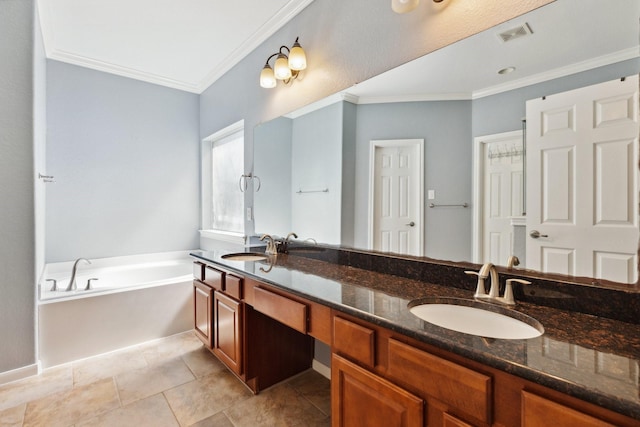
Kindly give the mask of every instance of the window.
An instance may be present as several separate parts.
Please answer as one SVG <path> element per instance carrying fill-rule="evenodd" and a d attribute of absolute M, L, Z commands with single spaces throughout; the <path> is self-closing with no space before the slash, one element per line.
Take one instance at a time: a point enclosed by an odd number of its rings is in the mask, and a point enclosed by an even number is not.
<path fill-rule="evenodd" d="M 240 191 L 239 182 L 240 177 L 244 172 L 244 123 L 241 121 L 208 137 L 203 141 L 202 160 L 202 233 L 208 237 L 227 240 L 241 238 L 244 243 L 244 193 Z"/>
<path fill-rule="evenodd" d="M 244 172 L 244 145 L 243 130 L 223 139 L 213 142 L 212 153 L 212 192 L 211 215 L 211 229 L 244 233 L 243 209 L 245 195 L 240 191 L 238 180 Z"/>

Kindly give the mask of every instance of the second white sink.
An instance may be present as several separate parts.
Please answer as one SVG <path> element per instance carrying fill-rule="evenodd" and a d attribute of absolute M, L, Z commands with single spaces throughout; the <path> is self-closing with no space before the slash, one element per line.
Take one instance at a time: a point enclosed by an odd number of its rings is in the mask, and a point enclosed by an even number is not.
<path fill-rule="evenodd" d="M 234 253 L 223 255 L 222 254 L 221 258 L 232 261 L 256 261 L 268 259 L 268 255 L 252 252 L 244 252 L 242 253 Z"/>
<path fill-rule="evenodd" d="M 538 337 L 544 333 L 544 328 L 537 320 L 527 315 L 504 308 L 476 301 L 457 298 L 436 297 L 413 301 L 408 305 L 411 313 L 428 322 L 441 327 L 464 333 L 488 338 L 509 339 L 528 339 Z"/>

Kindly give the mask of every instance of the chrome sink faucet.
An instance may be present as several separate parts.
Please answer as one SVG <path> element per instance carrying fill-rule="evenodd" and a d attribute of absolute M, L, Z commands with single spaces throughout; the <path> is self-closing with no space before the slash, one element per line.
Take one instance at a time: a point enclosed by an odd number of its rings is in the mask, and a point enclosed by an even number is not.
<path fill-rule="evenodd" d="M 521 279 L 508 279 L 506 282 L 504 296 L 500 298 L 499 291 L 499 275 L 495 266 L 491 263 L 485 263 L 478 272 L 472 271 L 465 271 L 466 274 L 472 275 L 476 275 L 478 278 L 477 288 L 473 297 L 477 299 L 484 299 L 507 305 L 515 305 L 515 299 L 513 295 L 512 283 L 531 284 L 531 282 Z M 491 284 L 489 293 L 487 295 L 485 288 L 485 280 L 490 277 Z"/>
<path fill-rule="evenodd" d="M 266 240 L 267 245 L 265 250 L 265 254 L 270 255 L 277 255 L 277 249 L 275 241 L 272 236 L 267 234 L 263 234 L 260 238 L 261 241 Z"/>
<path fill-rule="evenodd" d="M 66 291 L 70 291 L 75 290 L 77 289 L 76 278 L 76 274 L 78 265 L 80 261 L 83 261 L 88 264 L 92 264 L 91 263 L 88 259 L 82 258 L 78 258 L 74 263 L 72 269 L 71 277 L 68 285 L 66 289 Z"/>

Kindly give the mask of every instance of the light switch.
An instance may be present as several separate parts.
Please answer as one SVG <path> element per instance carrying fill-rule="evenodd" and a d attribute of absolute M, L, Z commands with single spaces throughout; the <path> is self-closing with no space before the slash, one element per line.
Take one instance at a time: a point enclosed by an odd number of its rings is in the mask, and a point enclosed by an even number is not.
<path fill-rule="evenodd" d="M 435 198 L 435 190 L 428 190 L 428 200 L 434 200 Z"/>

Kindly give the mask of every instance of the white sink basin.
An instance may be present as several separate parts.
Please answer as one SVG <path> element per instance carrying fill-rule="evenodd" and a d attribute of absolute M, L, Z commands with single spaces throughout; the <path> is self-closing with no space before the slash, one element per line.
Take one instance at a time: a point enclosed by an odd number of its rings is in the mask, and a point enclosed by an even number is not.
<path fill-rule="evenodd" d="M 264 254 L 248 252 L 244 252 L 242 253 L 233 253 L 224 255 L 223 254 L 221 258 L 232 261 L 255 261 L 264 260 L 268 259 L 268 256 Z"/>
<path fill-rule="evenodd" d="M 413 301 L 408 305 L 412 314 L 432 324 L 459 332 L 482 337 L 504 339 L 528 339 L 538 337 L 544 333 L 544 327 L 535 319 L 526 315 L 506 308 L 472 300 L 454 298 L 436 297 Z"/>

